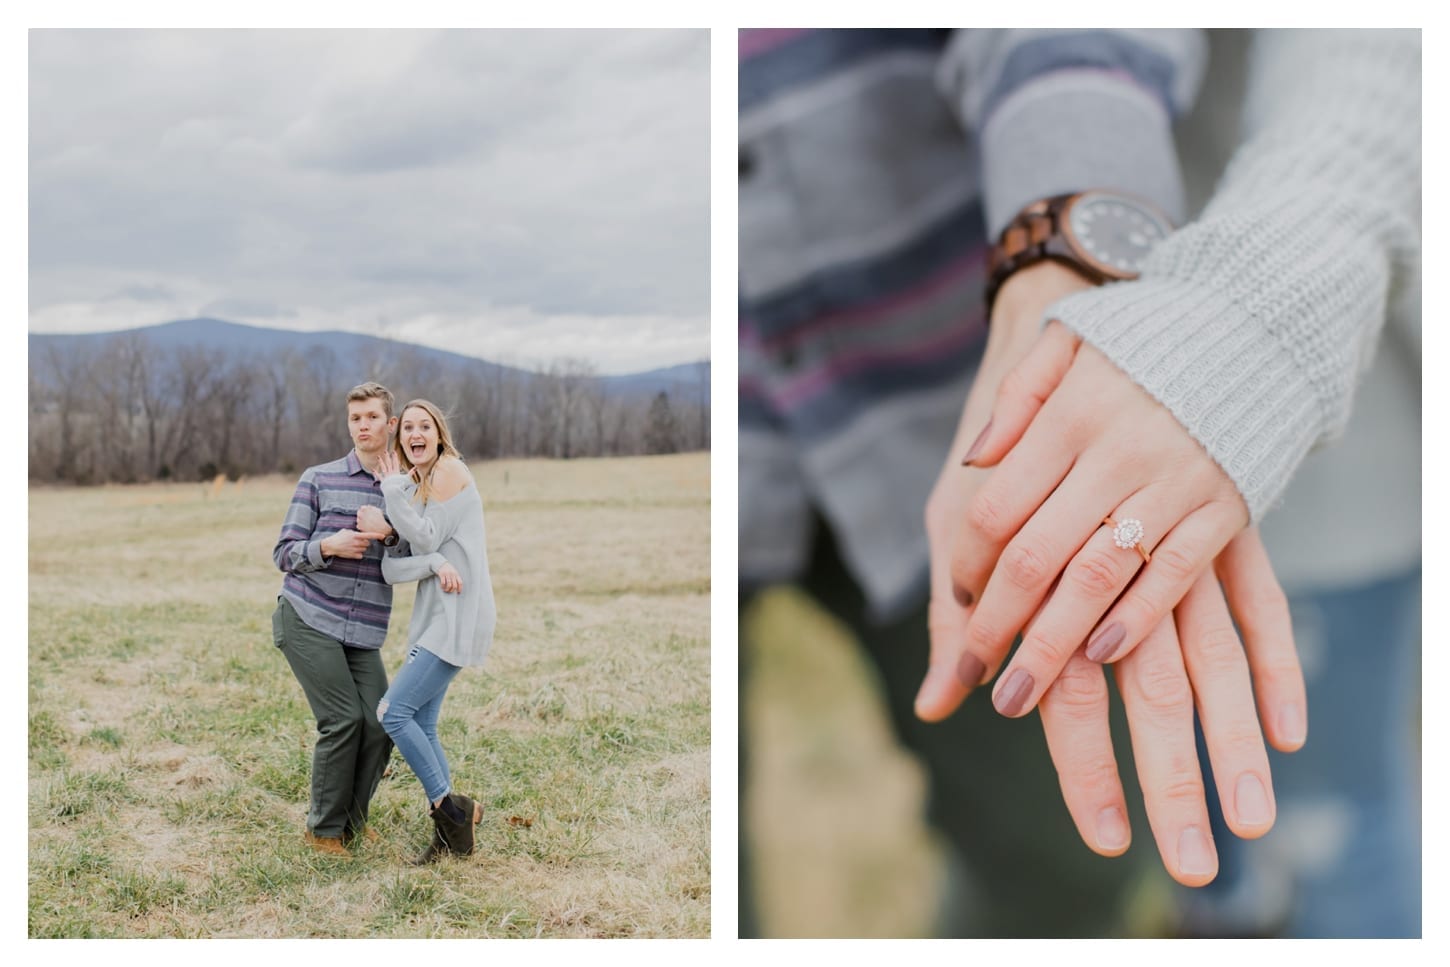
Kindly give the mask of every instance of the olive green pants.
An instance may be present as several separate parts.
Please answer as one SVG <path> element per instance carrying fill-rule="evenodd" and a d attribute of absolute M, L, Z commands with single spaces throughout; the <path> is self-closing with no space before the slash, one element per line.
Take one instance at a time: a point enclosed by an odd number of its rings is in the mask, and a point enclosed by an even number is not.
<path fill-rule="evenodd" d="M 317 837 L 345 837 L 361 832 L 366 823 L 369 804 L 388 762 L 392 743 L 376 717 L 376 709 L 388 686 L 380 649 L 351 648 L 305 624 L 288 601 L 281 597 L 273 617 L 274 644 L 280 649 L 302 687 L 317 723 L 318 738 L 313 755 L 310 804 L 306 827 Z"/>

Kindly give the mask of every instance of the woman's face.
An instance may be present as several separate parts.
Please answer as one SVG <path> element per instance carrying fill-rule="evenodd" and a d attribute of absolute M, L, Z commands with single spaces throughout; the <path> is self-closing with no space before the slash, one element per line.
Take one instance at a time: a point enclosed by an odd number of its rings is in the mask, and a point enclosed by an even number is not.
<path fill-rule="evenodd" d="M 410 407 L 403 412 L 398 429 L 398 438 L 413 465 L 425 469 L 437 460 L 439 449 L 439 435 L 437 426 L 428 411 L 420 407 Z"/>

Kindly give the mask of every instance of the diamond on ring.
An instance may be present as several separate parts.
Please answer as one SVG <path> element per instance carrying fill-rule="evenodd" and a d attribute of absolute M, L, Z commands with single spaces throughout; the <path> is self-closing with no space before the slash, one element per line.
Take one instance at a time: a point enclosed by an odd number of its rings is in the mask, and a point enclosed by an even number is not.
<path fill-rule="evenodd" d="M 1129 518 L 1117 523 L 1113 533 L 1113 538 L 1116 546 L 1123 549 L 1133 549 L 1142 541 L 1144 530 L 1140 520 Z"/>

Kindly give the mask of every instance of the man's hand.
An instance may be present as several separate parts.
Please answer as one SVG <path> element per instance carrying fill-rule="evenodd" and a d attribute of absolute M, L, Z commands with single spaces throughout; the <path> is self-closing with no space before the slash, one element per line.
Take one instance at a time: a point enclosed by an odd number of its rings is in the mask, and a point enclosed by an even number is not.
<path fill-rule="evenodd" d="M 371 541 L 383 539 L 388 535 L 374 532 L 358 532 L 347 528 L 321 540 L 321 547 L 323 554 L 328 557 L 340 557 L 350 559 L 360 559 L 364 557 Z"/>
<path fill-rule="evenodd" d="M 393 533 L 393 527 L 386 521 L 383 511 L 377 506 L 369 504 L 360 507 L 357 516 L 357 527 L 360 532 L 381 534 L 380 540 L 385 538 Z"/>
<path fill-rule="evenodd" d="M 930 551 L 930 596 L 928 618 L 930 637 L 929 670 L 916 699 L 916 714 L 925 721 L 940 721 L 952 713 L 969 692 L 986 678 L 986 666 L 964 648 L 973 602 L 954 593 L 951 568 L 953 550 L 973 496 L 988 474 L 961 466 L 974 441 L 986 437 L 998 385 L 1038 340 L 1044 311 L 1056 300 L 1090 286 L 1080 275 L 1049 260 L 1026 268 L 1010 276 L 997 295 L 986 350 L 945 463 L 925 507 L 925 523 Z"/>

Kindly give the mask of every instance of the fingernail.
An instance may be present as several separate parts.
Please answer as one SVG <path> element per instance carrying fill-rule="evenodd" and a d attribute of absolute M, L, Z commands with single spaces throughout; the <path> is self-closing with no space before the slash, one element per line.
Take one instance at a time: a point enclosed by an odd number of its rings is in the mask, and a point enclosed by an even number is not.
<path fill-rule="evenodd" d="M 1125 816 L 1120 808 L 1114 806 L 1102 809 L 1097 816 L 1097 844 L 1100 849 L 1109 850 L 1120 850 L 1128 845 L 1130 836 L 1129 829 Z"/>
<path fill-rule="evenodd" d="M 1235 791 L 1235 808 L 1240 823 L 1249 826 L 1263 826 L 1269 824 L 1272 818 L 1271 809 L 1265 789 L 1258 777 L 1251 773 L 1244 773 L 1238 780 Z"/>
<path fill-rule="evenodd" d="M 956 673 L 960 683 L 969 688 L 974 688 L 981 684 L 986 670 L 983 662 L 976 656 L 970 652 L 964 652 L 957 663 Z"/>
<path fill-rule="evenodd" d="M 990 419 L 971 446 L 962 461 L 963 466 L 970 465 L 973 460 L 977 457 L 992 427 L 992 419 Z"/>
<path fill-rule="evenodd" d="M 1035 684 L 1033 677 L 1024 670 L 1015 668 L 1007 678 L 994 698 L 994 706 L 1003 715 L 1013 717 L 1021 712 Z"/>
<path fill-rule="evenodd" d="M 958 604 L 963 607 L 968 607 L 973 603 L 974 597 L 971 591 L 958 585 L 953 584 L 953 595 Z"/>
<path fill-rule="evenodd" d="M 1290 702 L 1281 706 L 1278 718 L 1279 729 L 1282 740 L 1288 743 L 1296 745 L 1301 745 L 1306 741 L 1307 727 L 1304 709 L 1298 703 Z"/>
<path fill-rule="evenodd" d="M 1113 655 L 1125 637 L 1126 631 L 1125 627 L 1119 622 L 1114 622 L 1098 633 L 1089 643 L 1086 650 L 1086 657 L 1095 662 L 1104 662 Z"/>
<path fill-rule="evenodd" d="M 1216 862 L 1211 844 L 1203 832 L 1193 825 L 1182 830 L 1179 840 L 1179 869 L 1181 874 L 1193 876 L 1213 874 L 1216 868 Z"/>

